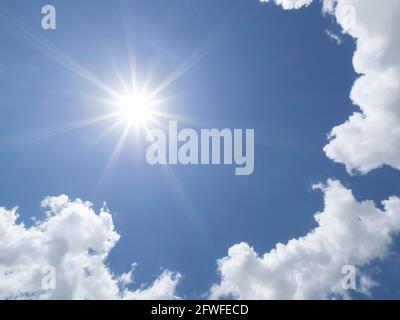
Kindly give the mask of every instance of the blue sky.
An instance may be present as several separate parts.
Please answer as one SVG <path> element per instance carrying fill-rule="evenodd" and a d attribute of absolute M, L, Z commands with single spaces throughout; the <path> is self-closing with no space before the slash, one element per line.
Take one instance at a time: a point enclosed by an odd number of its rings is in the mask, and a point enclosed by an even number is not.
<path fill-rule="evenodd" d="M 47 1 L 3 1 L 0 8 L 17 19 L 2 17 L 0 21 L 0 178 L 1 184 L 0 207 L 20 207 L 20 220 L 30 225 L 30 217 L 43 215 L 40 202 L 44 197 L 64 194 L 92 202 L 97 210 L 105 200 L 112 213 L 116 230 L 122 237 L 110 254 L 108 264 L 115 273 L 123 273 L 136 261 L 135 284 L 152 282 L 162 268 L 179 271 L 183 277 L 177 290 L 181 297 L 201 298 L 218 279 L 216 260 L 226 256 L 228 248 L 237 243 L 247 242 L 259 253 L 268 252 L 278 243 L 303 236 L 316 225 L 313 214 L 323 209 L 323 196 L 311 186 L 334 177 L 351 189 L 358 200 L 370 199 L 379 202 L 400 192 L 399 171 L 386 167 L 364 175 L 349 176 L 343 165 L 328 159 L 323 150 L 330 130 L 345 121 L 357 109 L 350 101 L 349 94 L 356 76 L 352 63 L 356 43 L 349 35 L 341 35 L 343 42 L 339 46 L 325 34 L 326 28 L 340 34 L 340 30 L 330 17 L 321 16 L 321 4 L 316 2 L 306 9 L 287 12 L 276 6 L 248 0 L 193 1 L 179 0 L 130 1 L 128 10 L 122 1 L 91 0 L 79 1 L 50 1 L 57 9 L 57 30 L 44 32 L 40 27 L 41 9 Z M 56 61 L 42 52 L 49 49 L 40 44 L 46 43 L 69 56 L 112 88 L 121 88 L 116 71 L 126 80 L 130 77 L 129 54 L 125 36 L 133 43 L 139 84 L 152 73 L 150 86 L 156 87 L 185 61 L 200 53 L 205 55 L 185 73 L 163 91 L 161 96 L 171 98 L 161 107 L 168 112 L 184 115 L 187 120 L 179 122 L 180 127 L 209 128 L 255 128 L 255 173 L 250 176 L 235 176 L 231 166 L 172 166 L 170 172 L 164 167 L 146 164 L 144 132 L 132 133 L 113 166 L 105 173 L 108 162 L 121 134 L 121 127 L 102 137 L 112 122 L 108 120 L 74 130 L 63 130 L 65 125 L 104 114 L 107 108 L 96 99 L 107 97 L 105 92 Z M 373 298 L 398 298 L 400 279 L 397 272 L 399 244 L 397 240 L 385 261 L 365 266 L 366 270 L 382 269 L 373 278 L 382 284 L 373 290 Z M 19 28 L 20 22 L 44 41 L 34 40 Z M 127 20 L 132 28 L 126 29 Z"/>

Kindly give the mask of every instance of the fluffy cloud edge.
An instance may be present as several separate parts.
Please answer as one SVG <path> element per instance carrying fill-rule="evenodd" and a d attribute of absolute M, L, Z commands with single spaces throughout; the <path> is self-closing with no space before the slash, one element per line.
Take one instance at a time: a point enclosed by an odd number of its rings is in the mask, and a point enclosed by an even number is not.
<path fill-rule="evenodd" d="M 338 24 L 342 29 L 342 33 L 350 35 L 356 41 L 356 48 L 353 58 L 354 69 L 360 76 L 355 82 L 351 91 L 350 98 L 354 105 L 358 107 L 345 123 L 335 126 L 328 136 L 329 141 L 324 150 L 327 157 L 336 162 L 344 165 L 349 174 L 364 174 L 386 165 L 400 170 L 400 114 L 399 110 L 400 100 L 400 60 L 397 55 L 400 45 L 398 38 L 400 31 L 398 20 L 400 13 L 400 2 L 396 0 L 374 1 L 340 0 L 321 0 L 323 13 L 333 16 Z M 259 0 L 263 2 L 272 2 L 286 10 L 298 9 L 310 5 L 314 0 Z"/>
<path fill-rule="evenodd" d="M 49 197 L 43 200 L 42 205 L 46 212 L 44 219 L 36 221 L 34 225 L 28 228 L 22 223 L 18 222 L 19 216 L 17 208 L 9 210 L 0 207 L 0 299 L 90 299 L 105 300 L 128 299 L 156 299 L 165 300 L 180 299 L 175 290 L 182 276 L 178 273 L 166 270 L 149 286 L 142 286 L 138 289 L 134 290 L 129 289 L 133 281 L 133 269 L 122 275 L 115 275 L 109 268 L 106 261 L 109 254 L 121 237 L 115 230 L 111 213 L 104 206 L 98 214 L 93 210 L 91 202 L 84 202 L 79 199 L 72 201 L 65 194 L 58 197 Z M 50 285 L 48 284 L 50 270 L 54 272 Z"/>
<path fill-rule="evenodd" d="M 394 236 L 400 232 L 400 198 L 392 197 L 382 202 L 384 210 L 378 209 L 372 201 L 357 201 L 350 190 L 345 188 L 339 181 L 329 180 L 326 185 L 318 185 L 314 187 L 324 192 L 324 210 L 315 215 L 316 227 L 303 237 L 291 240 L 286 244 L 277 244 L 275 248 L 261 256 L 256 253 L 253 248 L 246 243 L 242 243 L 232 246 L 228 252 L 228 256 L 218 260 L 218 269 L 221 281 L 213 285 L 210 292 L 210 299 L 217 299 L 231 297 L 238 299 L 327 299 L 336 297 L 345 298 L 351 298 L 351 293 L 342 286 L 343 275 L 342 271 L 345 266 L 354 266 L 358 271 L 358 284 L 357 291 L 368 295 L 375 283 L 369 276 L 360 272 L 359 268 L 368 264 L 376 259 L 382 259 L 386 256 Z"/>
<path fill-rule="evenodd" d="M 107 256 L 121 237 L 115 230 L 111 214 L 105 206 L 96 214 L 91 203 L 78 200 L 71 201 L 66 195 L 58 197 L 48 197 L 41 203 L 46 212 L 45 218 L 28 228 L 22 223 L 18 223 L 18 209 L 0 209 L 0 299 L 139 299 L 181 299 L 175 292 L 182 276 L 178 273 L 166 270 L 149 286 L 140 286 L 136 291 L 129 288 L 133 281 L 135 264 L 130 271 L 121 275 L 114 275 L 106 264 Z M 324 192 L 324 210 L 315 215 L 317 226 L 303 237 L 290 240 L 286 245 L 279 244 L 272 250 L 260 257 L 246 242 L 230 247 L 227 257 L 218 261 L 221 282 L 213 285 L 210 295 L 211 300 L 228 296 L 240 299 L 296 299 L 327 298 L 331 296 L 349 297 L 349 293 L 340 286 L 342 268 L 346 265 L 361 267 L 376 259 L 385 258 L 394 237 L 400 230 L 400 198 L 392 197 L 382 202 L 383 209 L 378 209 L 372 201 L 357 201 L 350 190 L 345 188 L 339 181 L 329 180 L 326 185 L 314 186 Z M 53 266 L 56 271 L 56 287 L 49 289 L 43 288 L 43 269 L 47 266 Z M 374 283 L 367 275 L 360 273 L 358 291 L 367 294 Z"/>
<path fill-rule="evenodd" d="M 400 231 L 400 200 L 396 196 L 382 202 L 384 210 L 377 209 L 372 201 L 358 202 L 348 190 L 339 181 L 329 180 L 327 185 L 315 186 L 324 192 L 325 207 L 323 212 L 315 215 L 317 227 L 301 238 L 291 240 L 285 245 L 279 244 L 272 250 L 262 256 L 258 255 L 253 248 L 246 243 L 241 243 L 231 247 L 228 252 L 228 256 L 219 260 L 218 265 L 221 281 L 213 286 L 210 293 L 210 299 L 229 297 L 241 299 L 317 299 L 333 297 L 351 298 L 351 294 L 341 286 L 342 275 L 341 270 L 345 265 L 363 266 L 376 259 L 384 258 L 394 237 Z M 392 56 L 391 51 L 396 52 L 396 35 L 400 31 L 393 26 L 400 13 L 400 3 L 393 0 L 387 0 L 383 2 L 371 2 L 348 0 L 323 0 L 323 12 L 334 16 L 344 32 L 356 39 L 356 49 L 353 59 L 354 70 L 361 75 L 355 82 L 350 97 L 354 104 L 360 107 L 360 111 L 353 114 L 347 122 L 332 129 L 328 137 L 330 142 L 323 148 L 327 156 L 335 162 L 344 164 L 348 173 L 353 174 L 357 172 L 365 174 L 374 169 L 387 165 L 400 170 L 400 125 L 400 117 L 397 109 L 400 102 L 400 67 L 399 60 Z M 313 0 L 273 0 L 274 3 L 288 10 L 300 8 L 311 4 Z M 370 277 L 361 273 L 358 278 L 360 284 L 358 291 L 368 295 L 375 283 Z M 381 16 L 385 16 L 385 20 L 382 24 Z M 264 3 L 271 0 L 259 0 Z"/>

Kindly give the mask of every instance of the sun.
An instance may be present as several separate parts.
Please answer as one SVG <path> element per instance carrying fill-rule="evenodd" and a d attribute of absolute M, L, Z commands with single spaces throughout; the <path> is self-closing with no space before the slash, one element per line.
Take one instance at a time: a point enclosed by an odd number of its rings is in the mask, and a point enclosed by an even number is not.
<path fill-rule="evenodd" d="M 131 93 L 119 99 L 120 100 L 118 104 L 119 108 L 117 115 L 120 119 L 122 121 L 130 125 L 141 125 L 146 126 L 147 123 L 153 119 L 154 113 L 154 109 L 153 109 L 155 102 L 151 98 L 151 97 L 143 93 Z"/>

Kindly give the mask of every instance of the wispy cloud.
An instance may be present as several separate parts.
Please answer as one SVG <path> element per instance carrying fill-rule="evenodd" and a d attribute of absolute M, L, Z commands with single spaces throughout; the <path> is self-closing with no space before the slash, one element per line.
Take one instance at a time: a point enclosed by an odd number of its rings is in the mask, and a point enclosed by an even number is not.
<path fill-rule="evenodd" d="M 325 32 L 326 35 L 331 39 L 336 42 L 337 46 L 338 45 L 342 44 L 342 40 L 340 36 L 339 36 L 335 33 L 328 29 L 326 29 Z"/>

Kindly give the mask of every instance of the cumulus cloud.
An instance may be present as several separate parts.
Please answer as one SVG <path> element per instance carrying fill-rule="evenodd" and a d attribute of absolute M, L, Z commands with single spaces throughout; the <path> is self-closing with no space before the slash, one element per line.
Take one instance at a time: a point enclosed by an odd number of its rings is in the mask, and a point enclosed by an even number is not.
<path fill-rule="evenodd" d="M 150 286 L 131 291 L 128 287 L 133 280 L 133 269 L 127 273 L 120 276 L 113 274 L 106 264 L 106 260 L 110 252 L 120 238 L 119 234 L 115 231 L 111 215 L 105 207 L 97 214 L 93 209 L 91 203 L 79 200 L 71 201 L 66 195 L 56 197 L 48 197 L 41 203 L 46 212 L 44 219 L 36 222 L 33 226 L 28 228 L 22 223 L 18 223 L 18 212 L 16 208 L 9 210 L 0 207 L 0 299 L 20 298 L 55 299 L 176 299 L 175 289 L 180 279 L 180 275 L 167 270 L 162 273 Z"/>
<path fill-rule="evenodd" d="M 240 243 L 230 248 L 227 257 L 219 260 L 218 265 L 221 281 L 211 288 L 211 298 L 232 297 L 243 299 L 306 299 L 339 297 L 350 298 L 349 292 L 342 288 L 341 283 L 343 279 L 342 268 L 347 265 L 363 266 L 376 259 L 385 257 L 393 238 L 400 230 L 400 198 L 392 197 L 382 202 L 383 210 L 377 208 L 372 201 L 359 202 L 353 196 L 340 182 L 329 180 L 326 186 L 315 186 L 324 192 L 325 205 L 324 211 L 315 215 L 317 227 L 301 238 L 290 240 L 286 245 L 279 244 L 269 252 L 260 257 L 247 243 Z M 336 162 L 344 164 L 349 173 L 357 172 L 366 173 L 385 164 L 400 170 L 400 61 L 398 57 L 400 26 L 398 19 L 400 15 L 400 2 L 396 0 L 374 1 L 340 0 L 323 0 L 323 13 L 332 15 L 342 28 L 342 32 L 356 39 L 356 49 L 353 59 L 354 70 L 361 76 L 355 81 L 350 98 L 359 108 L 345 123 L 333 128 L 329 136 L 329 143 L 324 149 L 327 156 Z M 285 9 L 297 9 L 311 4 L 312 0 L 272 0 L 275 4 L 280 5 Z M 359 272 L 358 279 L 358 291 L 367 295 L 375 282 L 366 275 Z M 270 0 L 259 0 L 264 3 Z"/>
<path fill-rule="evenodd" d="M 342 27 L 342 31 L 356 39 L 357 46 L 353 59 L 354 70 L 361 75 L 355 82 L 350 96 L 353 103 L 360 109 L 353 113 L 345 123 L 333 128 L 329 136 L 330 142 L 324 149 L 327 156 L 336 162 L 344 164 L 349 173 L 357 172 L 366 173 L 386 164 L 400 170 L 400 60 L 398 56 L 400 45 L 400 25 L 398 21 L 400 14 L 400 2 L 396 0 L 375 1 L 355 0 L 323 0 L 323 11 L 334 16 L 338 24 Z M 273 0 L 276 4 L 280 5 L 285 9 L 297 9 L 310 4 L 312 0 Z"/>
<path fill-rule="evenodd" d="M 354 104 L 360 107 L 360 111 L 353 114 L 347 122 L 334 128 L 330 134 L 331 141 L 324 149 L 328 157 L 337 162 L 344 164 L 349 172 L 358 171 L 362 173 L 366 173 L 385 164 L 400 170 L 400 60 L 398 53 L 400 46 L 400 26 L 398 22 L 400 15 L 400 2 L 396 0 L 372 1 L 339 0 L 336 7 L 332 12 L 345 33 L 349 34 L 357 40 L 357 47 L 353 60 L 355 71 L 363 75 L 355 81 L 351 94 L 351 98 Z"/>
<path fill-rule="evenodd" d="M 400 170 L 400 59 L 398 53 L 400 46 L 400 26 L 398 22 L 400 15 L 400 1 L 396 0 L 370 1 L 348 0 L 323 0 L 323 11 L 335 17 L 337 22 L 342 28 L 342 32 L 351 35 L 356 41 L 356 49 L 353 59 L 354 70 L 361 75 L 355 82 L 350 95 L 352 102 L 360 109 L 353 113 L 346 122 L 333 128 L 329 136 L 330 142 L 324 149 L 327 156 L 336 162 L 344 164 L 349 173 L 359 172 L 364 174 L 383 165 L 388 165 Z M 273 0 L 276 4 L 280 5 L 285 9 L 297 9 L 310 4 L 313 0 Z M 270 2 L 267 0 L 259 0 L 263 2 Z"/>
<path fill-rule="evenodd" d="M 218 261 L 218 266 L 222 282 L 213 286 L 211 290 L 211 298 L 232 297 L 242 299 L 315 299 L 337 297 L 349 297 L 348 292 L 342 288 L 342 268 L 347 265 L 362 266 L 378 258 L 384 258 L 388 251 L 393 238 L 400 230 L 400 198 L 394 197 L 382 202 L 383 210 L 378 209 L 372 201 L 359 202 L 353 196 L 351 191 L 347 189 L 339 181 L 329 180 L 327 184 L 314 186 L 324 192 L 324 210 L 315 215 L 317 226 L 305 236 L 300 238 L 291 240 L 286 244 L 277 244 L 275 248 L 261 257 L 248 244 L 242 243 L 235 245 L 229 249 L 228 256 Z M 367 294 L 374 283 L 368 276 L 359 272 L 357 291 Z"/>

